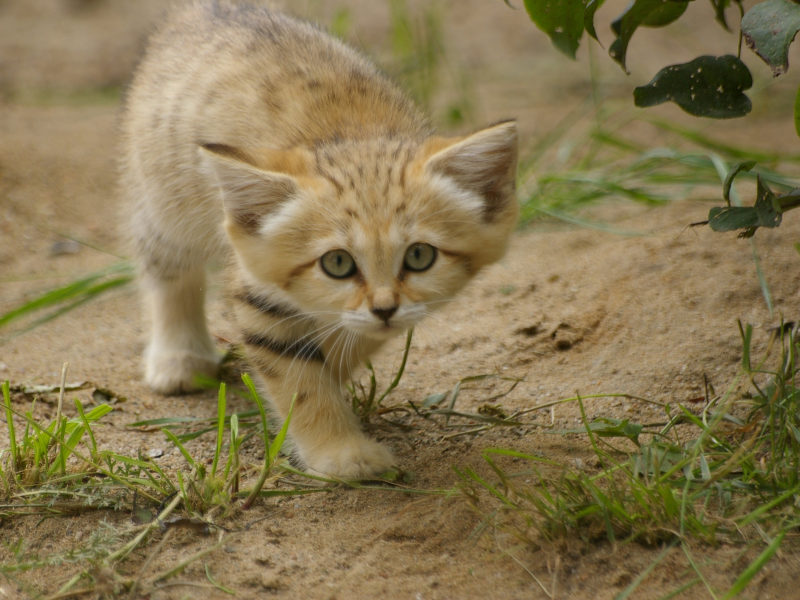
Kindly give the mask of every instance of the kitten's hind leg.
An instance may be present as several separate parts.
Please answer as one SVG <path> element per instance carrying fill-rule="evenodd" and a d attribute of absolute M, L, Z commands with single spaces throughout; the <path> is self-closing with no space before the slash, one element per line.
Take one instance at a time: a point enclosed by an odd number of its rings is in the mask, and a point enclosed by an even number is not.
<path fill-rule="evenodd" d="M 145 272 L 142 277 L 142 283 L 152 318 L 150 342 L 145 354 L 145 382 L 155 391 L 165 394 L 174 394 L 195 390 L 194 380 L 198 374 L 215 377 L 219 370 L 220 356 L 216 351 L 207 329 L 204 310 L 205 286 L 205 270 L 203 265 L 195 265 L 192 269 L 179 272 L 170 277 Z"/>

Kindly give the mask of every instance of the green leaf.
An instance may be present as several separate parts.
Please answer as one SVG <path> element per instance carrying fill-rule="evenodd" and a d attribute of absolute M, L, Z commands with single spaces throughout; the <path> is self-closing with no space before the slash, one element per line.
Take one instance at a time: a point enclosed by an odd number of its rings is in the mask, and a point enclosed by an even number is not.
<path fill-rule="evenodd" d="M 447 398 L 449 392 L 440 392 L 442 393 L 437 393 L 427 396 L 423 401 L 421 405 L 422 408 L 426 408 L 440 404 L 443 401 Z"/>
<path fill-rule="evenodd" d="M 686 10 L 689 2 L 677 2 L 669 0 L 634 0 L 617 19 L 611 23 L 611 27 L 617 37 L 609 49 L 610 56 L 627 72 L 626 65 L 627 47 L 634 32 L 639 26 L 660 27 L 670 24 L 679 18 Z"/>
<path fill-rule="evenodd" d="M 699 456 L 699 460 L 701 472 L 702 479 L 708 482 L 711 478 L 711 474 L 710 469 L 704 454 L 701 452 Z"/>
<path fill-rule="evenodd" d="M 713 6 L 715 11 L 715 16 L 716 20 L 720 23 L 725 30 L 731 31 L 726 21 L 725 13 L 725 9 L 730 6 L 730 0 L 710 0 Z"/>
<path fill-rule="evenodd" d="M 800 27 L 800 6 L 790 0 L 768 0 L 751 8 L 743 17 L 741 23 L 741 30 L 748 47 L 764 60 L 771 68 L 776 77 L 788 70 L 788 50 Z"/>
<path fill-rule="evenodd" d="M 584 427 L 566 430 L 552 430 L 548 433 L 559 434 L 578 434 L 587 433 L 587 429 L 599 437 L 624 437 L 629 439 L 638 446 L 639 444 L 638 437 L 641 433 L 643 429 L 642 425 L 635 423 L 630 423 L 627 419 L 621 420 L 610 418 L 600 418 L 584 426 Z"/>
<path fill-rule="evenodd" d="M 585 7 L 584 0 L 524 0 L 524 6 L 530 18 L 537 27 L 548 35 L 556 48 L 570 58 L 575 60 L 577 48 L 584 29 L 584 13 Z"/>
<path fill-rule="evenodd" d="M 746 161 L 742 161 L 736 164 L 728 173 L 725 178 L 723 185 L 723 197 L 730 206 L 730 191 L 734 178 L 741 172 L 749 172 L 756 164 L 756 160 L 748 160 Z"/>
<path fill-rule="evenodd" d="M 722 232 L 731 231 L 739 229 L 754 230 L 759 227 L 773 228 L 780 225 L 782 218 L 782 210 L 774 194 L 759 176 L 757 180 L 757 199 L 754 207 L 716 207 L 711 209 L 709 213 L 709 225 L 713 231 Z M 750 237 L 752 232 L 745 236 Z"/>
<path fill-rule="evenodd" d="M 597 10 L 604 2 L 604 0 L 589 0 L 584 11 L 584 27 L 589 35 L 594 39 L 599 42 L 594 25 L 594 16 Z"/>
<path fill-rule="evenodd" d="M 649 84 L 634 89 L 634 104 L 639 107 L 650 107 L 669 101 L 675 102 L 686 112 L 693 115 L 721 119 L 742 117 L 751 111 L 751 102 L 743 92 L 752 86 L 752 76 L 742 61 L 730 54 L 722 57 L 702 56 L 688 63 L 669 66 L 659 71 Z"/>

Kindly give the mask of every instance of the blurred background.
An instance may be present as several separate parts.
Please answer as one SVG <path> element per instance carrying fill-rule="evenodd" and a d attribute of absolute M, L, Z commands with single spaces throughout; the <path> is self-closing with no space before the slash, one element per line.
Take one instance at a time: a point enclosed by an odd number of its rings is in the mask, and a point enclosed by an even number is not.
<path fill-rule="evenodd" d="M 623 201 L 634 210 L 681 198 L 719 198 L 719 170 L 744 155 L 754 155 L 764 169 L 790 174 L 796 171 L 800 143 L 793 130 L 791 115 L 800 69 L 795 68 L 778 78 L 747 48 L 742 55 L 754 75 L 753 112 L 747 118 L 730 121 L 691 118 L 673 104 L 643 111 L 633 107 L 632 88 L 647 83 L 662 67 L 706 54 L 736 53 L 739 35 L 724 31 L 713 19 L 713 9 L 708 3 L 692 2 L 683 18 L 663 29 L 639 29 L 628 50 L 628 76 L 605 52 L 613 38 L 609 22 L 626 8 L 624 0 L 609 0 L 598 11 L 594 22 L 605 49 L 584 35 L 575 62 L 561 55 L 532 23 L 518 0 L 318 0 L 301 0 L 272 5 L 315 22 L 367 53 L 423 106 L 437 126 L 445 132 L 463 132 L 502 118 L 517 117 L 522 133 L 520 180 L 525 221 L 546 217 L 613 229 L 609 222 L 622 217 L 612 210 L 596 216 L 591 210 L 604 203 Z M 0 292 L 0 314 L 33 289 L 21 280 L 38 280 L 33 288 L 44 289 L 63 278 L 112 264 L 126 251 L 119 242 L 115 160 L 117 114 L 124 92 L 151 27 L 169 3 L 157 0 L 0 0 L 0 236 L 0 283 L 19 283 Z M 73 257 L 79 248 L 71 239 L 104 251 Z M 738 30 L 738 11 L 728 9 L 729 25 Z M 799 61 L 797 47 L 790 53 L 790 67 Z M 698 209 L 698 221 L 708 211 Z"/>

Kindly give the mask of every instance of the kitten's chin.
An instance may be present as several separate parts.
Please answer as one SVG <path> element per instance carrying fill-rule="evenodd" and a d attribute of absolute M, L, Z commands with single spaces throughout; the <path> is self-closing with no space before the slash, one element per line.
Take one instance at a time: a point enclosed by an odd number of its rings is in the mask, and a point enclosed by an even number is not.
<path fill-rule="evenodd" d="M 383 327 L 360 331 L 361 334 L 368 338 L 380 341 L 385 341 L 398 336 L 399 334 L 404 333 L 407 329 L 396 326 L 381 326 Z"/>

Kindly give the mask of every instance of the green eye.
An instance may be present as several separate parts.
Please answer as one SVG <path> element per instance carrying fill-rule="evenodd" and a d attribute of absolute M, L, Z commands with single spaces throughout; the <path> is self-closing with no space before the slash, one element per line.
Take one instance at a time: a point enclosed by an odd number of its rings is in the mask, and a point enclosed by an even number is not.
<path fill-rule="evenodd" d="M 424 271 L 431 267 L 437 256 L 437 249 L 430 245 L 425 243 L 415 243 L 410 246 L 406 252 L 404 260 L 404 267 L 410 271 Z"/>
<path fill-rule="evenodd" d="M 356 266 L 354 261 L 350 254 L 343 250 L 333 250 L 326 253 L 321 257 L 320 262 L 321 267 L 326 274 L 333 278 L 340 279 L 346 278 L 352 276 L 356 271 Z"/>

